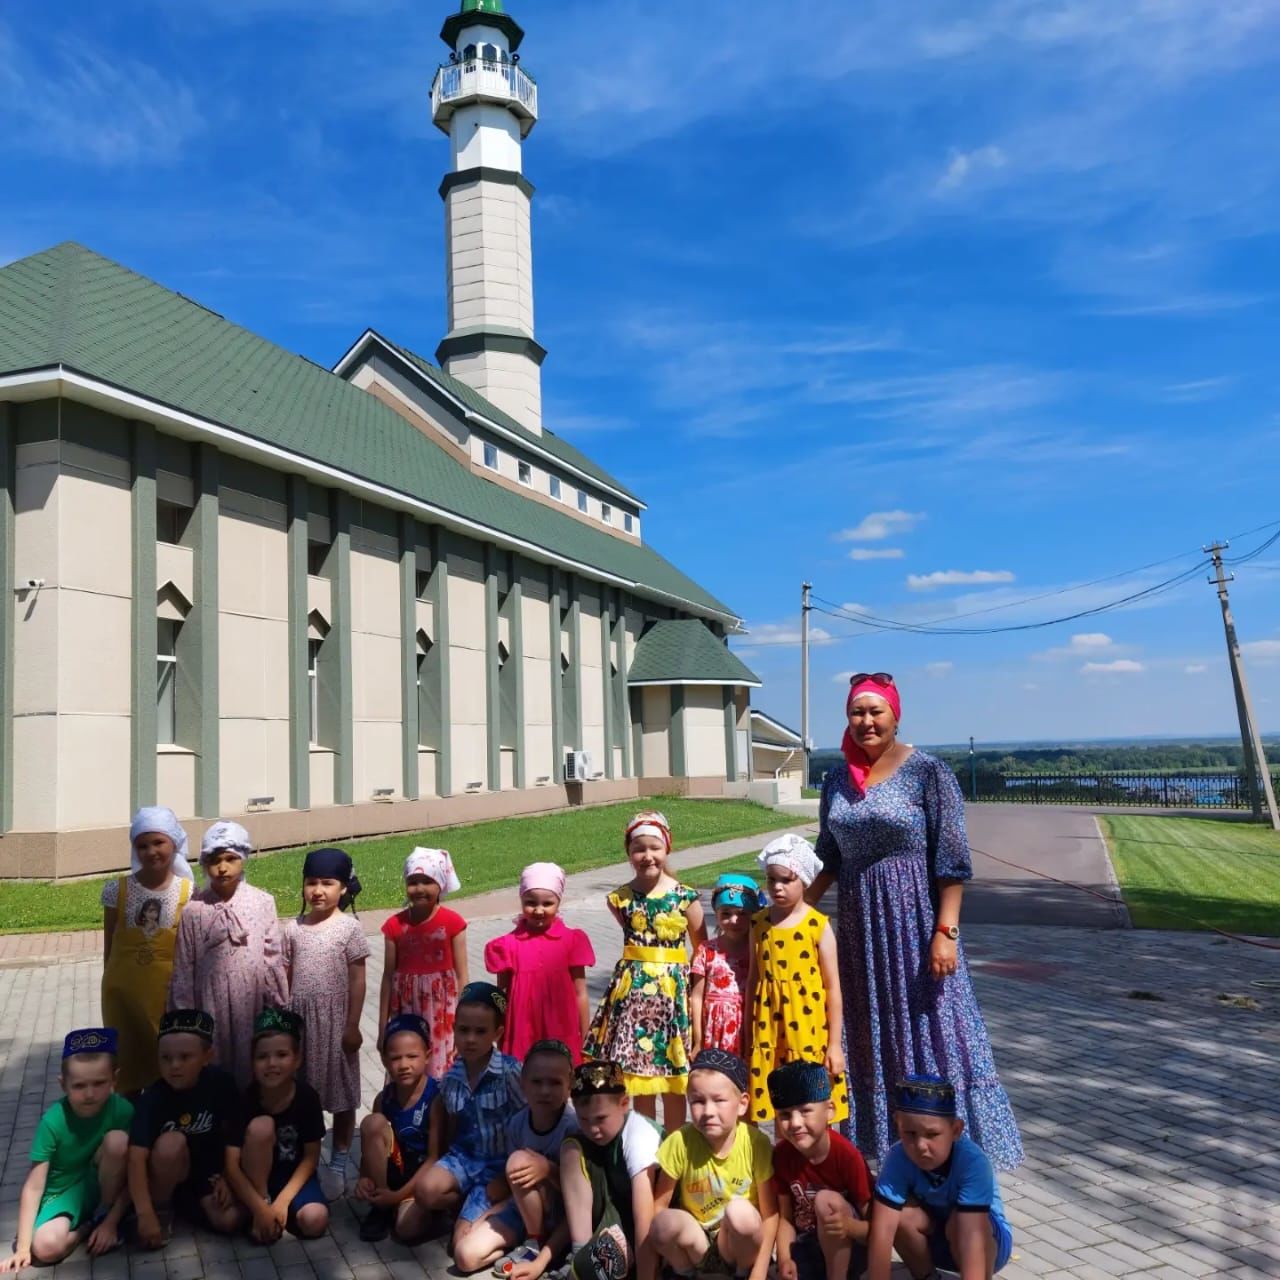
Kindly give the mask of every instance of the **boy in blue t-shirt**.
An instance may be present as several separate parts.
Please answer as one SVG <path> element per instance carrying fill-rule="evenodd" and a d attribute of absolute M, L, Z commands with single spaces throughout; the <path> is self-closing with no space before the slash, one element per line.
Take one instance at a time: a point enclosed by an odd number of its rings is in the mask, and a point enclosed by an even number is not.
<path fill-rule="evenodd" d="M 991 1163 L 979 1146 L 963 1134 L 964 1124 L 957 1116 L 955 1093 L 949 1082 L 932 1075 L 912 1075 L 896 1086 L 895 1115 L 900 1140 L 887 1153 L 875 1186 L 875 1201 L 868 1243 L 868 1280 L 889 1280 L 894 1248 L 916 1280 L 933 1280 L 939 1268 L 958 1272 L 962 1280 L 988 1280 L 1008 1262 L 1013 1243 Z"/>

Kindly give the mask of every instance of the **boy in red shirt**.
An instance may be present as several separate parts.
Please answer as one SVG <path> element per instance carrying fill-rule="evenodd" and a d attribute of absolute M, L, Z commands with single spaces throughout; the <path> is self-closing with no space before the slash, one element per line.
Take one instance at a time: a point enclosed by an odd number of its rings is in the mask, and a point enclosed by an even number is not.
<path fill-rule="evenodd" d="M 871 1184 L 866 1162 L 854 1146 L 831 1126 L 834 1113 L 831 1078 L 823 1065 L 815 1062 L 793 1061 L 769 1073 L 767 1083 L 779 1141 L 774 1150 L 774 1181 L 781 1213 L 777 1238 L 778 1280 L 842 1280 L 860 1274 L 865 1264 Z"/>

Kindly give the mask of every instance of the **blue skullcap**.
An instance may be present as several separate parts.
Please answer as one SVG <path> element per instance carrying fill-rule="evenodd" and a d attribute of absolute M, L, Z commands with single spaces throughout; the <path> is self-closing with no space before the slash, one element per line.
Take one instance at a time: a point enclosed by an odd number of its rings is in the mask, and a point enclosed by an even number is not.
<path fill-rule="evenodd" d="M 741 1093 L 745 1093 L 748 1088 L 748 1070 L 745 1062 L 738 1056 L 718 1048 L 703 1048 L 694 1058 L 689 1067 L 690 1074 L 697 1071 L 714 1071 L 725 1075 Z"/>
<path fill-rule="evenodd" d="M 824 1065 L 817 1062 L 795 1060 L 771 1071 L 767 1079 L 768 1090 L 771 1102 L 775 1111 L 828 1100 L 832 1097 L 832 1081 Z"/>
<path fill-rule="evenodd" d="M 506 994 L 497 985 L 484 981 L 475 981 L 467 984 L 460 992 L 457 1003 L 458 1007 L 468 1004 L 485 1006 L 494 1009 L 500 1023 L 505 1022 L 508 1003 Z"/>
<path fill-rule="evenodd" d="M 63 1059 L 80 1054 L 117 1054 L 117 1031 L 113 1028 L 85 1028 L 72 1031 L 64 1039 L 62 1054 Z"/>
<path fill-rule="evenodd" d="M 751 876 L 738 873 L 727 873 L 719 877 L 712 890 L 711 899 L 713 910 L 721 906 L 740 907 L 755 909 L 762 905 L 761 894 L 758 884 Z"/>
<path fill-rule="evenodd" d="M 388 1020 L 385 1028 L 382 1042 L 385 1047 L 393 1036 L 402 1033 L 411 1033 L 419 1036 L 427 1048 L 431 1048 L 431 1037 L 428 1025 L 422 1017 L 411 1013 L 399 1013 Z"/>
<path fill-rule="evenodd" d="M 957 1114 L 955 1091 L 952 1085 L 942 1077 L 932 1074 L 916 1074 L 899 1081 L 894 1090 L 895 1109 L 900 1112 L 931 1115 L 947 1118 L 955 1118 Z"/>

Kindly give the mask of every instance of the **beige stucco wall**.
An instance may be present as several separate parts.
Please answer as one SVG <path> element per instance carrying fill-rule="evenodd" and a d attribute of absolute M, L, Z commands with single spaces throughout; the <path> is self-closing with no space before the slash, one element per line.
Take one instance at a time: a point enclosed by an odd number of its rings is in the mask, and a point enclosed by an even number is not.
<path fill-rule="evenodd" d="M 132 557 L 130 474 L 128 460 L 66 441 L 49 440 L 16 447 L 14 576 L 19 584 L 31 576 L 46 580 L 42 589 L 20 592 L 5 606 L 15 608 L 14 830 L 90 827 L 115 820 L 129 800 Z"/>
<path fill-rule="evenodd" d="M 357 524 L 351 531 L 352 684 L 354 732 L 354 799 L 358 802 L 372 800 L 375 789 L 391 787 L 397 797 L 403 793 L 402 735 L 402 661 L 400 641 L 400 575 L 398 538 Z"/>
<path fill-rule="evenodd" d="M 287 542 L 284 505 L 266 498 L 223 486 L 219 495 L 218 535 L 220 748 L 219 775 L 220 811 L 226 815 L 243 814 L 250 798 L 273 796 L 278 807 L 287 807 L 289 795 L 289 700 Z M 317 802 L 313 769 L 313 804 Z"/>
<path fill-rule="evenodd" d="M 670 688 L 664 685 L 642 687 L 641 692 L 642 722 L 641 727 L 641 748 L 642 760 L 636 763 L 636 773 L 643 777 L 669 777 L 671 773 L 670 746 L 671 715 L 670 708 Z"/>
<path fill-rule="evenodd" d="M 552 658 L 550 634 L 550 608 L 547 576 L 530 565 L 522 573 L 521 615 L 524 671 L 523 696 L 525 723 L 525 784 L 530 787 L 537 785 L 539 777 L 557 782 L 559 771 L 553 758 L 552 717 Z"/>
<path fill-rule="evenodd" d="M 448 693 L 451 717 L 452 779 L 454 792 L 461 792 L 475 782 L 487 788 L 487 721 L 485 591 L 483 577 L 482 549 L 478 543 L 458 539 L 450 545 L 448 556 L 450 683 Z"/>
<path fill-rule="evenodd" d="M 723 689 L 719 686 L 684 686 L 685 708 L 684 716 L 687 772 L 692 776 L 705 777 L 718 775 L 723 777 L 726 770 L 725 745 L 725 722 L 723 704 Z"/>

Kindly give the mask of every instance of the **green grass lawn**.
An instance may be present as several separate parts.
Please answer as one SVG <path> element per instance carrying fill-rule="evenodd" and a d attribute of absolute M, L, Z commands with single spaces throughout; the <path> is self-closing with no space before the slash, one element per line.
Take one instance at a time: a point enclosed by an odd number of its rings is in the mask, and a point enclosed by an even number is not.
<path fill-rule="evenodd" d="M 671 821 L 677 850 L 793 826 L 794 817 L 742 800 L 707 801 L 664 796 L 626 804 L 577 809 L 546 815 L 507 819 L 347 843 L 362 883 L 361 908 L 394 907 L 403 901 L 401 869 L 408 851 L 417 843 L 450 849 L 466 896 L 516 884 L 522 867 L 533 861 L 554 860 L 571 873 L 622 861 L 621 838 L 626 821 L 639 807 L 659 806 Z M 50 882 L 0 882 L 0 933 L 100 928 L 102 915 L 99 899 L 103 879 L 54 884 Z M 293 915 L 299 906 L 304 849 L 290 849 L 252 859 L 248 874 L 250 882 L 274 894 L 281 915 Z"/>
<path fill-rule="evenodd" d="M 821 790 L 817 788 L 806 787 L 802 787 L 801 792 L 801 798 L 808 800 L 821 798 Z"/>
<path fill-rule="evenodd" d="M 1280 835 L 1269 829 L 1240 822 L 1194 818 L 1111 815 L 1100 818 L 1128 909 L 1136 927 L 1191 930 L 1214 928 L 1242 934 L 1280 935 Z"/>
<path fill-rule="evenodd" d="M 763 876 L 755 852 L 735 856 L 715 862 L 689 868 L 687 872 L 679 877 L 693 888 L 703 889 L 712 887 L 721 874 L 737 873 L 750 875 L 763 886 Z"/>

